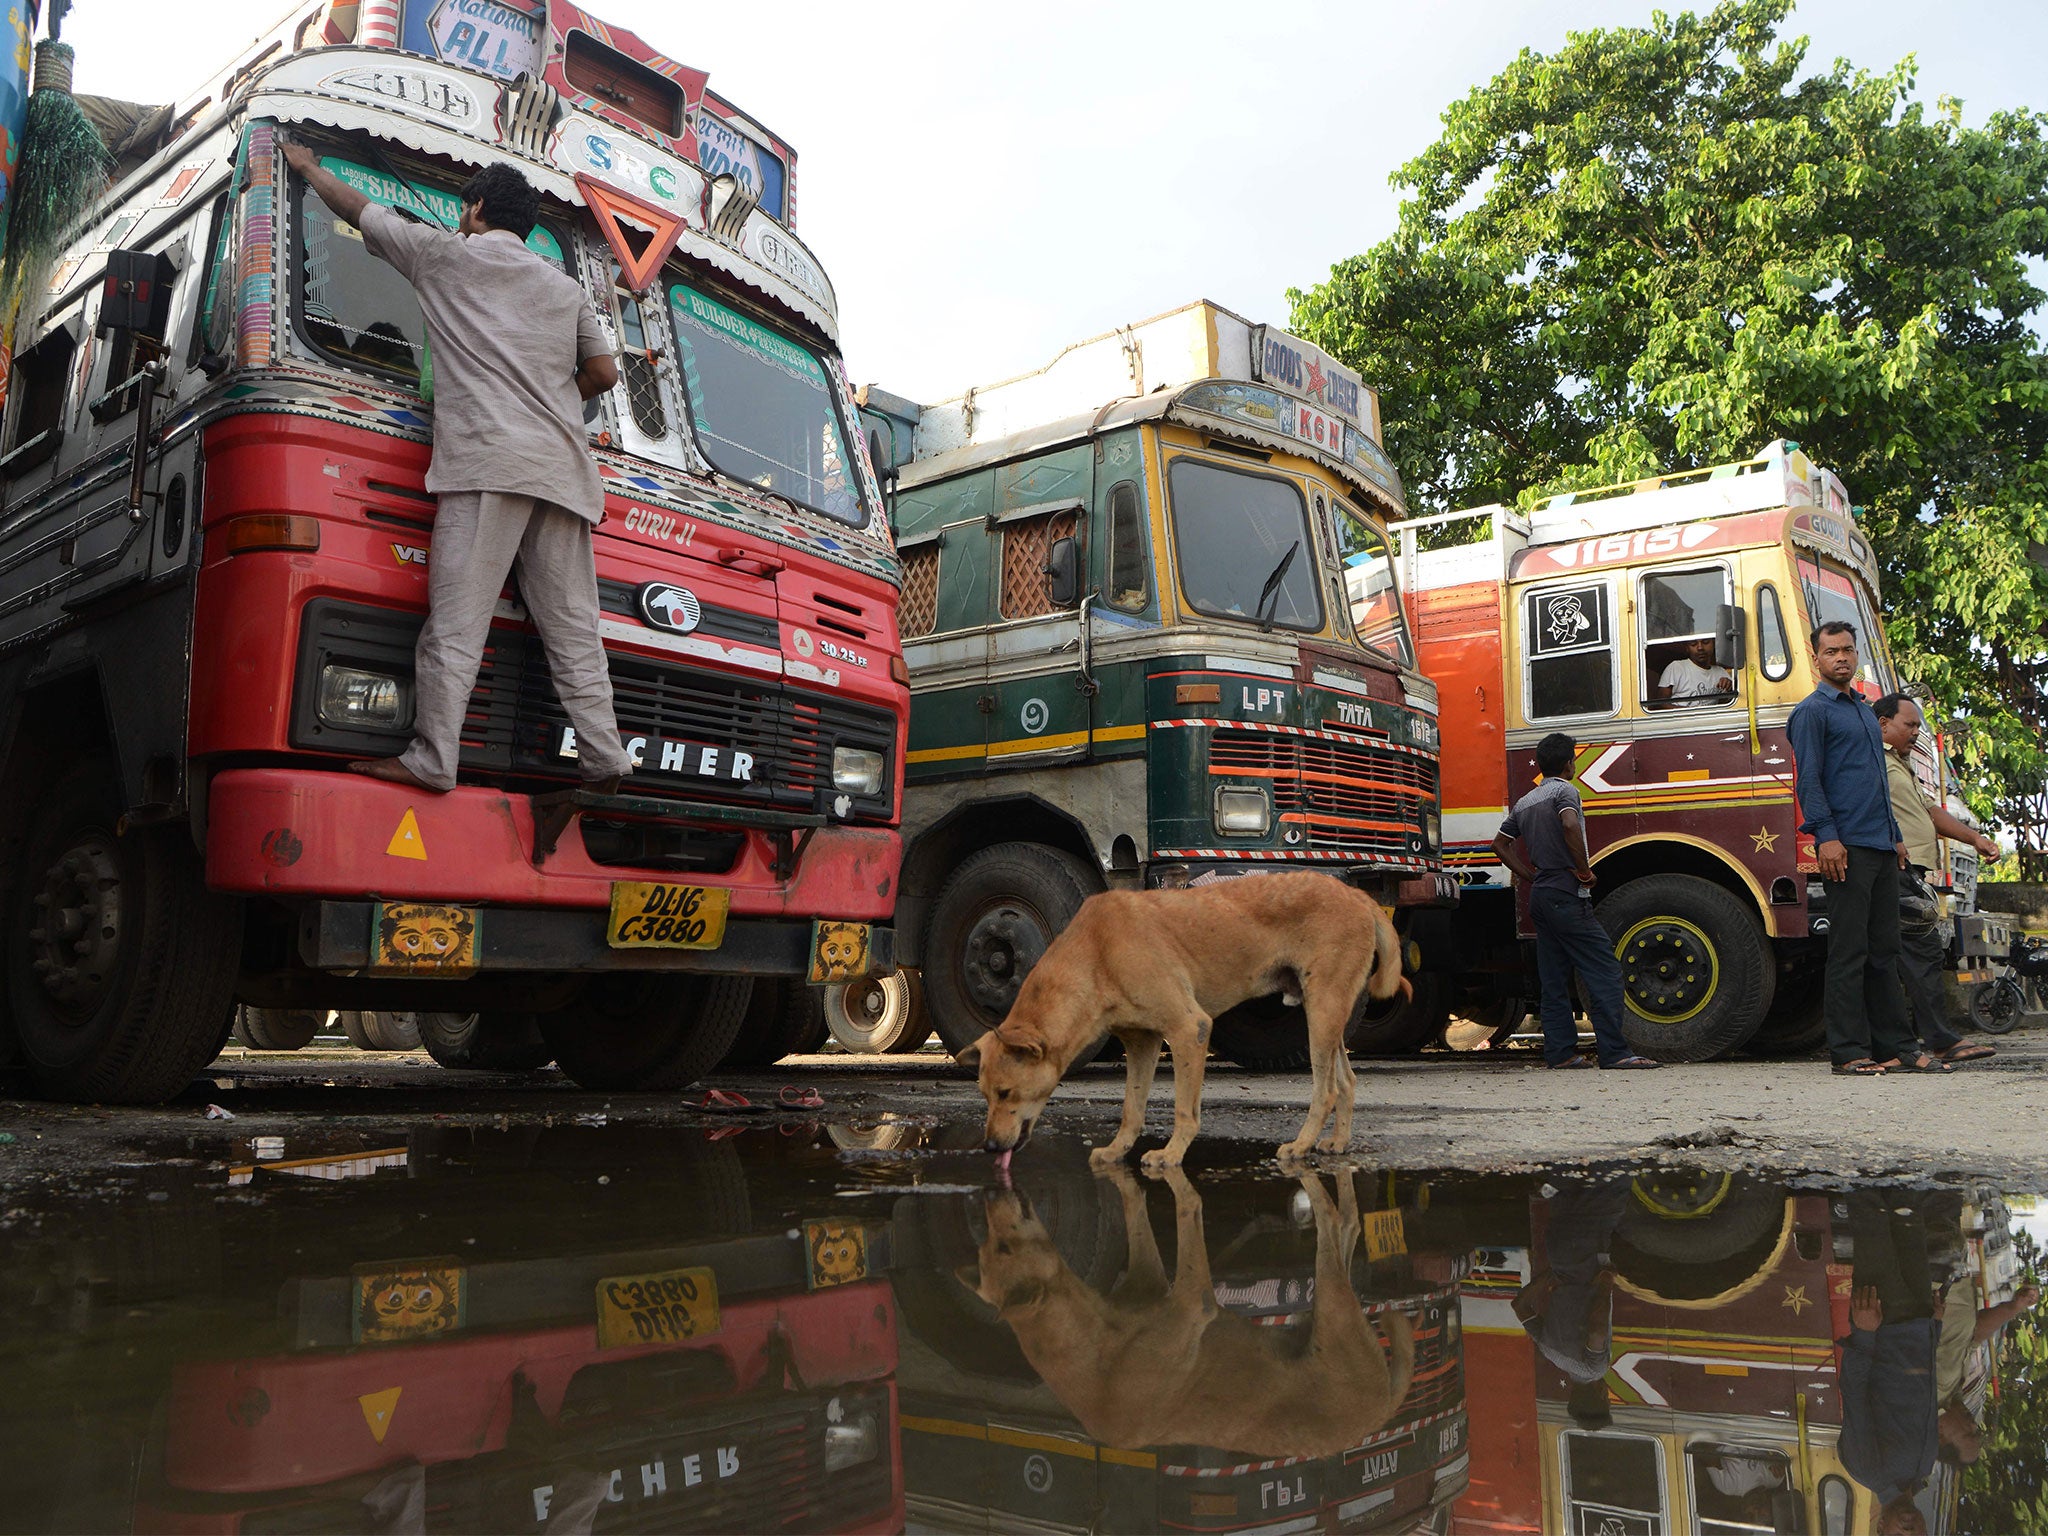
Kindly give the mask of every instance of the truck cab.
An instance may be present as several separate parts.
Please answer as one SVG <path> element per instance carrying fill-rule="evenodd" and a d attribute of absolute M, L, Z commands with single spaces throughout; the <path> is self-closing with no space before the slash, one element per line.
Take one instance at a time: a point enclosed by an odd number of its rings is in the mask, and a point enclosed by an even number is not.
<path fill-rule="evenodd" d="M 901 622 L 914 693 L 905 800 L 907 859 L 897 919 L 902 958 L 917 967 L 937 1030 L 957 1048 L 1003 1020 L 1021 977 L 1091 891 L 1196 885 L 1279 867 L 1328 869 L 1399 910 L 1448 898 L 1440 863 L 1436 693 L 1417 665 L 1385 526 L 1404 509 L 1398 477 L 1380 446 L 1377 396 L 1359 377 L 1299 339 L 1202 302 L 1069 348 L 1046 368 L 922 408 L 870 388 L 864 396 L 870 443 L 892 476 L 891 517 L 905 574 Z M 1283 1035 L 1218 1020 L 1216 1048 L 1243 1061 Z M 1427 1024 L 1428 1002 L 1380 1025 L 1409 1033 Z"/>

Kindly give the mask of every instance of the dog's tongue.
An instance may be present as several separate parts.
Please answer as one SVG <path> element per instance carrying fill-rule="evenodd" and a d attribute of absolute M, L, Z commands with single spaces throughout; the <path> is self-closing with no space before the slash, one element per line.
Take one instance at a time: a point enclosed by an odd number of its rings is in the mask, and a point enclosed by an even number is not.
<path fill-rule="evenodd" d="M 995 1168 L 999 1181 L 1005 1184 L 1009 1182 L 1010 1165 L 1014 1149 L 998 1152 L 995 1156 Z"/>

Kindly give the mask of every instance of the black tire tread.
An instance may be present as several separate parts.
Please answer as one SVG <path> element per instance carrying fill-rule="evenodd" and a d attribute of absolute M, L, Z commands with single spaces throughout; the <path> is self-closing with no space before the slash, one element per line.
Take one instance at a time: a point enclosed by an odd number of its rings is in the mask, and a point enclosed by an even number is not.
<path fill-rule="evenodd" d="M 956 996 L 950 968 L 940 952 L 950 936 L 947 932 L 952 906 L 960 899 L 960 892 L 989 869 L 1007 864 L 1021 867 L 1021 876 L 1013 870 L 1010 880 L 1042 880 L 1054 904 L 1071 897 L 1071 910 L 1055 925 L 1054 938 L 1086 898 L 1101 886 L 1082 862 L 1063 851 L 1036 843 L 1012 842 L 988 846 L 963 859 L 937 891 L 925 937 L 923 976 L 926 1004 L 938 1034 L 950 1050 L 957 1053 L 985 1033 L 984 1025 L 964 996 Z"/>
<path fill-rule="evenodd" d="M 533 1015 L 522 1013 L 466 1014 L 424 1011 L 418 1015 L 420 1043 L 437 1064 L 447 1069 L 504 1072 L 536 1071 L 553 1060 L 552 1050 L 542 1037 Z"/>
<path fill-rule="evenodd" d="M 1631 1049 L 1664 1062 L 1697 1062 L 1719 1058 L 1741 1048 L 1754 1036 L 1771 1003 L 1776 978 L 1767 939 L 1753 909 L 1726 888 L 1698 876 L 1669 873 L 1644 876 L 1624 883 L 1599 901 L 1595 912 L 1614 940 L 1640 917 L 1659 912 L 1681 915 L 1706 913 L 1708 920 L 1702 923 L 1717 940 L 1725 984 L 1732 986 L 1725 1000 L 1718 998 L 1699 1014 L 1678 1026 L 1650 1026 L 1624 1005 L 1623 1032 Z"/>
<path fill-rule="evenodd" d="M 246 1049 L 268 1052 L 286 1052 L 298 1050 L 309 1044 L 317 1032 L 322 1015 L 314 1010 L 285 1010 L 243 1006 L 236 1010 L 233 1035 Z"/>
<path fill-rule="evenodd" d="M 815 1027 L 822 1028 L 823 1006 L 817 988 L 811 987 L 802 977 L 755 977 L 753 992 L 740 1029 L 717 1067 L 721 1071 L 759 1071 L 801 1050 Z"/>
<path fill-rule="evenodd" d="M 240 966 L 243 911 L 241 901 L 206 890 L 201 862 L 185 828 L 172 826 L 131 830 L 119 842 L 130 845 L 133 866 L 139 868 L 140 922 L 126 1005 L 98 1051 L 88 1059 L 56 1066 L 30 1059 L 31 1074 L 44 1095 L 65 1100 L 133 1104 L 161 1102 L 181 1092 L 216 1055 Z M 17 865 L 17 880 L 40 880 L 41 870 L 30 867 L 37 830 L 94 821 L 109 823 L 118 800 L 110 767 L 90 762 L 60 775 L 30 813 L 30 832 Z M 10 978 L 10 991 L 35 985 L 29 977 Z M 9 1000 L 17 1016 L 22 1004 L 18 994 Z"/>
<path fill-rule="evenodd" d="M 562 1070 L 581 1087 L 601 1091 L 672 1091 L 686 1087 L 714 1071 L 742 1027 L 753 990 L 752 977 L 711 974 L 642 978 L 622 1028 L 616 1006 L 600 1000 L 583 1001 L 541 1017 L 541 1031 Z M 653 1031 L 665 1027 L 665 1038 L 653 1038 Z"/>

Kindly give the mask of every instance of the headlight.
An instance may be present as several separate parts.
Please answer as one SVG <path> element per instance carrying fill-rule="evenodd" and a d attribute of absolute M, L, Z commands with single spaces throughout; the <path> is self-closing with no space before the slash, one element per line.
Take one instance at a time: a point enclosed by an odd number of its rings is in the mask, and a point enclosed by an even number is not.
<path fill-rule="evenodd" d="M 1237 835 L 1264 835 L 1271 827 L 1271 805 L 1265 789 L 1256 787 L 1218 788 L 1215 801 L 1214 823 L 1219 832 Z"/>
<path fill-rule="evenodd" d="M 413 722 L 413 692 L 410 683 L 388 675 L 329 663 L 321 671 L 317 707 L 319 718 L 331 725 L 403 731 Z"/>
<path fill-rule="evenodd" d="M 882 753 L 861 749 L 837 747 L 833 755 L 832 776 L 835 789 L 857 794 L 870 795 L 879 793 L 882 789 L 885 760 Z"/>
<path fill-rule="evenodd" d="M 881 1431 L 879 1421 L 873 1412 L 862 1409 L 849 1414 L 839 1398 L 835 1398 L 826 1406 L 827 1424 L 824 1436 L 824 1465 L 827 1473 L 843 1470 L 876 1459 L 881 1449 Z"/>
<path fill-rule="evenodd" d="M 1442 827 L 1440 813 L 1432 809 L 1424 814 L 1424 827 L 1427 843 L 1431 849 L 1441 848 L 1442 838 Z"/>

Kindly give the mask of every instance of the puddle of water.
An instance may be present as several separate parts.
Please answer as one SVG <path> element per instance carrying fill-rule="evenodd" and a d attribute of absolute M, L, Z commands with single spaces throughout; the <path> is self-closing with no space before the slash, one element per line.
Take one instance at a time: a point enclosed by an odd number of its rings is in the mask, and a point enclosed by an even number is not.
<path fill-rule="evenodd" d="M 28 1530 L 328 1531 L 895 1530 L 1549 1532 L 1594 1536 L 2020 1529 L 2039 1495 L 2044 1436 L 2030 1376 L 2048 1350 L 2025 1301 L 2028 1201 L 1980 1186 L 1832 1188 L 1666 1168 L 1547 1179 L 1363 1168 L 1296 1179 L 1218 1145 L 1180 1177 L 1095 1176 L 1078 1141 L 1044 1135 L 1016 1160 L 1014 1189 L 926 1122 L 684 1130 L 605 1124 L 288 1137 L 283 1149 L 230 1139 L 112 1168 L 98 1184 L 0 1195 L 0 1380 L 0 1527 Z"/>

